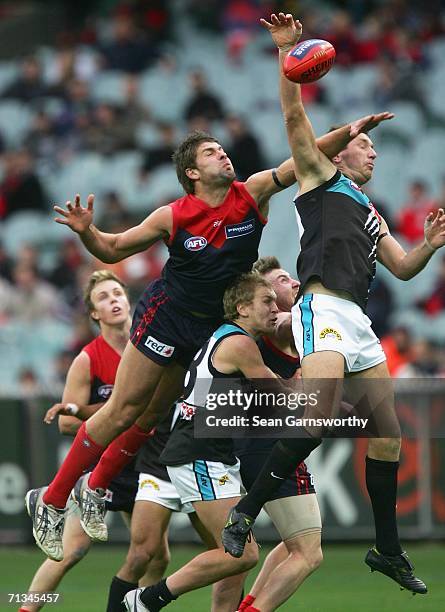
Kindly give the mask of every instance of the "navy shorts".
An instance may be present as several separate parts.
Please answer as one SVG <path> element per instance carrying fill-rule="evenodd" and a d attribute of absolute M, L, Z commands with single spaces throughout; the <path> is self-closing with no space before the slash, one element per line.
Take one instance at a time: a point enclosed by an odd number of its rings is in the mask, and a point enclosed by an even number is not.
<path fill-rule="evenodd" d="M 187 369 L 195 355 L 221 323 L 221 318 L 199 318 L 174 306 L 166 293 L 163 279 L 157 279 L 151 283 L 142 295 L 136 307 L 133 319 L 130 339 L 134 346 L 150 359 L 160 365 L 164 366 L 176 361 Z"/>
<path fill-rule="evenodd" d="M 292 476 L 283 481 L 280 487 L 268 501 L 306 494 L 315 493 L 312 475 L 309 473 L 305 464 L 301 463 Z M 249 491 L 257 477 L 259 472 L 269 455 L 266 453 L 251 453 L 253 454 L 243 455 L 239 457 L 241 465 L 240 470 L 242 482 L 247 491 Z"/>
<path fill-rule="evenodd" d="M 139 472 L 136 472 L 132 467 L 133 463 L 123 469 L 118 476 L 113 479 L 106 491 L 106 509 L 110 511 L 123 511 L 131 514 L 133 509 L 138 488 Z"/>

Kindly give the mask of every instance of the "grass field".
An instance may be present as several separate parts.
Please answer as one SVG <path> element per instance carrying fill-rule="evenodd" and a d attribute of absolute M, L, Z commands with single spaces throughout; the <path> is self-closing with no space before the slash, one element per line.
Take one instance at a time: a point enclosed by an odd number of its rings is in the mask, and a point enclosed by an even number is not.
<path fill-rule="evenodd" d="M 439 544 L 409 545 L 410 556 L 415 560 L 419 575 L 427 582 L 430 593 L 425 596 L 413 596 L 405 591 L 401 592 L 396 584 L 379 574 L 371 574 L 362 560 L 367 548 L 363 545 L 331 545 L 324 546 L 325 561 L 322 566 L 280 610 L 286 611 L 337 612 L 440 612 L 445 611 L 445 587 L 444 572 L 445 548 Z M 48 606 L 49 612 L 104 612 L 109 582 L 124 558 L 125 549 L 111 546 L 96 546 L 84 560 L 70 572 L 61 585 L 62 602 Z M 43 558 L 42 554 L 33 549 L 3 548 L 0 552 L 0 610 L 6 612 L 19 608 L 6 602 L 5 593 L 16 592 L 25 592 L 34 571 Z M 167 608 L 173 612 L 208 612 L 210 608 L 210 587 L 185 595 Z M 185 563 L 201 549 L 190 547 L 174 546 L 172 553 L 172 562 L 169 568 L 170 572 Z M 254 572 L 252 572 L 247 585 L 253 581 Z M 266 554 L 268 548 L 262 548 L 262 557 Z"/>

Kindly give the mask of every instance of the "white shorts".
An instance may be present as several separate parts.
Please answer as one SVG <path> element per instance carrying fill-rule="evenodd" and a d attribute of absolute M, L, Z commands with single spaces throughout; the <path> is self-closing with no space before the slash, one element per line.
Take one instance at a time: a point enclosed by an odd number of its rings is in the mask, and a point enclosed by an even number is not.
<path fill-rule="evenodd" d="M 135 498 L 135 502 L 140 501 L 148 501 L 156 503 L 176 512 L 191 513 L 195 511 L 191 504 L 186 504 L 182 503 L 180 496 L 176 488 L 172 482 L 166 481 L 156 477 L 150 474 L 140 473 L 138 490 Z"/>
<path fill-rule="evenodd" d="M 337 297 L 321 294 L 304 294 L 292 308 L 292 327 L 296 347 L 301 359 L 310 354 L 321 351 L 333 351 L 341 353 L 345 359 L 345 372 L 358 372 L 372 367 L 385 361 L 386 357 L 379 341 L 371 327 L 371 321 L 356 303 Z"/>
<path fill-rule="evenodd" d="M 169 475 L 177 490 L 180 496 L 182 503 L 197 501 L 209 501 L 239 496 L 245 494 L 245 490 L 242 484 L 240 474 L 240 461 L 231 466 L 220 462 L 200 460 L 195 461 L 179 466 L 168 466 L 167 468 Z"/>

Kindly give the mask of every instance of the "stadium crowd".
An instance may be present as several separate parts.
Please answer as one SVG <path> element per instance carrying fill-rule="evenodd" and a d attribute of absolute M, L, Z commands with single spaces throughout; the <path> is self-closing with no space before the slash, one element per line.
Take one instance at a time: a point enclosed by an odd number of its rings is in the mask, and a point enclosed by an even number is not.
<path fill-rule="evenodd" d="M 82 308 L 81 288 L 91 271 L 104 265 L 92 259 L 79 242 L 57 227 L 50 229 L 52 202 L 73 198 L 72 188 L 84 195 L 96 189 L 98 180 L 80 166 L 83 156 L 86 164 L 100 164 L 98 227 L 113 233 L 133 225 L 154 209 L 181 194 L 171 169 L 171 154 L 183 134 L 194 128 L 205 129 L 221 138 L 241 180 L 277 161 L 271 158 L 266 140 L 241 113 L 229 107 L 223 94 L 211 80 L 203 46 L 197 49 L 188 65 L 181 64 L 181 27 L 196 35 L 187 38 L 188 46 L 212 36 L 225 48 L 227 66 L 235 71 L 245 69 L 251 48 L 261 36 L 258 18 L 274 9 L 286 9 L 287 2 L 252 0 L 166 2 L 159 0 L 142 0 L 133 2 L 113 2 L 86 20 L 79 19 L 59 33 L 52 46 L 38 48 L 35 54 L 0 65 L 0 324 L 4 340 L 8 329 L 50 319 L 66 329 L 59 343 L 50 342 L 47 378 L 26 360 L 1 376 L 7 391 L 18 386 L 24 393 L 62 385 L 71 359 L 93 334 Z M 418 5 L 404 0 L 332 3 L 328 8 L 321 4 L 300 3 L 306 38 L 327 38 L 337 50 L 337 64 L 344 69 L 372 64 L 377 71 L 368 93 L 377 110 L 385 110 L 397 101 L 411 102 L 420 112 L 427 126 L 445 126 L 445 119 L 431 106 L 420 76 L 433 73 L 436 67 L 429 48 L 444 38 L 444 22 L 437 16 L 443 8 L 441 1 Z M 395 289 L 384 276 L 375 281 L 368 308 L 387 355 L 393 376 L 445 376 L 445 348 L 442 342 L 423 337 L 414 326 L 398 324 L 391 316 L 396 307 Z M 427 177 L 420 175 L 407 184 L 402 204 L 396 212 L 386 201 L 376 201 L 393 230 L 409 245 L 423 235 L 423 219 L 430 210 L 445 205 L 445 164 L 442 191 L 431 189 Z M 156 246 L 113 267 L 135 298 L 148 281 L 160 274 L 166 253 Z M 425 294 L 416 298 L 413 306 L 429 325 L 445 313 L 445 258 L 440 262 Z M 323 81 L 303 87 L 304 103 L 329 110 L 333 104 L 329 89 Z M 169 110 L 158 107 L 155 88 L 162 81 L 169 92 L 167 97 L 178 103 Z M 262 48 L 262 54 L 272 56 L 271 45 Z M 42 221 L 49 227 L 41 234 Z"/>

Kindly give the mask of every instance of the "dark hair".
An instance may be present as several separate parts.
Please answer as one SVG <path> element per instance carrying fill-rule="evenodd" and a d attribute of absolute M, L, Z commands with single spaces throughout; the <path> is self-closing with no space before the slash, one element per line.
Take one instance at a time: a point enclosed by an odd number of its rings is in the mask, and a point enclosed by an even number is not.
<path fill-rule="evenodd" d="M 199 145 L 205 142 L 215 142 L 219 144 L 218 140 L 207 133 L 199 130 L 195 130 L 189 134 L 185 140 L 180 144 L 173 154 L 172 159 L 175 165 L 177 176 L 180 183 L 183 187 L 187 194 L 191 194 L 195 192 L 195 182 L 189 178 L 186 174 L 187 169 L 196 167 L 196 155 Z"/>
<path fill-rule="evenodd" d="M 266 287 L 272 289 L 271 284 L 256 272 L 251 272 L 240 275 L 226 290 L 223 297 L 224 317 L 227 320 L 235 320 L 239 316 L 237 308 L 239 304 L 249 304 L 253 301 L 257 287 Z"/>
<path fill-rule="evenodd" d="M 252 271 L 262 275 L 266 274 L 272 271 L 272 270 L 281 269 L 282 267 L 277 257 L 273 256 L 267 256 L 262 258 L 261 258 L 256 261 L 253 266 Z"/>

